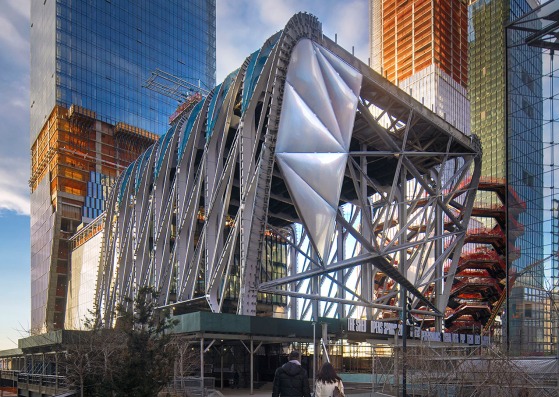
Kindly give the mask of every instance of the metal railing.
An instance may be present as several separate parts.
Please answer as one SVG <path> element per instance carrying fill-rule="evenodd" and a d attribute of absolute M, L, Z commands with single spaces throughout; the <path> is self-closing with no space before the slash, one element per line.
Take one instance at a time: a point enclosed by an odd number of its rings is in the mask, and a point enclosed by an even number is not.
<path fill-rule="evenodd" d="M 173 391 L 175 395 L 178 395 L 190 397 L 196 397 L 200 396 L 207 397 L 215 395 L 215 377 L 204 377 L 203 380 L 199 377 L 176 377 L 168 384 L 168 389 Z"/>
<path fill-rule="evenodd" d="M 20 371 L 12 370 L 0 370 L 0 379 L 5 380 L 17 381 L 18 379 L 18 375 Z"/>
<path fill-rule="evenodd" d="M 45 387 L 58 388 L 67 388 L 66 378 L 62 376 L 37 374 L 23 373 L 19 372 L 17 377 L 18 385 L 26 384 L 29 385 L 36 385 Z"/>

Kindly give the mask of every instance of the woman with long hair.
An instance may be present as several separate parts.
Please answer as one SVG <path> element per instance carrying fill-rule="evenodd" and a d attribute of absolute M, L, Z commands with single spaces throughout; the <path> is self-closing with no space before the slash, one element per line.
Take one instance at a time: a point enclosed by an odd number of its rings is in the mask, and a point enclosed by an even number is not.
<path fill-rule="evenodd" d="M 337 374 L 333 366 L 329 362 L 325 362 L 322 366 L 320 370 L 317 375 L 315 397 L 332 397 L 335 389 L 337 386 L 343 397 L 344 393 L 344 387 L 341 378 Z"/>

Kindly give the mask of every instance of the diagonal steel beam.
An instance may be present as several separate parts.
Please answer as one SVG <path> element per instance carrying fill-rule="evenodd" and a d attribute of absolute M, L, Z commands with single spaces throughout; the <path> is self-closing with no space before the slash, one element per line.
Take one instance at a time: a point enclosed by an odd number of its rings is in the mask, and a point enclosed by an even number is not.
<path fill-rule="evenodd" d="M 407 289 L 411 293 L 423 302 L 437 314 L 442 316 L 442 314 L 412 283 L 395 268 L 382 256 L 378 254 L 371 258 L 372 264 L 396 282 Z M 368 241 L 359 233 L 338 213 L 337 218 L 338 222 L 342 224 L 345 229 L 369 251 L 374 251 L 372 244 Z"/>
<path fill-rule="evenodd" d="M 303 280 L 314 276 L 318 276 L 330 272 L 342 270 L 352 267 L 359 264 L 371 262 L 373 258 L 381 256 L 377 253 L 370 252 L 365 254 L 359 255 L 330 265 L 325 268 L 316 268 L 278 279 L 265 282 L 260 284 L 258 288 L 261 289 L 268 288 Z"/>

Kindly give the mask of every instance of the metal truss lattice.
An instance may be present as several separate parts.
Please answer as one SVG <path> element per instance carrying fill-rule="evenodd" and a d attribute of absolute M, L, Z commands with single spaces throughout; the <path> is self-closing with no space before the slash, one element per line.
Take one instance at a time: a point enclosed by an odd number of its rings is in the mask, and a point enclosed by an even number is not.
<path fill-rule="evenodd" d="M 273 36 L 186 115 L 182 116 L 157 143 L 123 173 L 108 204 L 96 302 L 108 324 L 113 322 L 115 306 L 143 285 L 151 285 L 161 290 L 159 306 L 173 306 L 176 313 L 197 310 L 255 315 L 274 315 L 308 319 L 322 316 L 379 318 L 400 310 L 402 291 L 409 293 L 416 314 L 438 315 L 445 310 L 479 179 L 481 150 L 477 139 L 460 133 L 322 34 L 320 22 L 308 14 L 296 14 L 282 31 Z M 314 60 L 297 70 L 297 60 L 312 56 Z"/>

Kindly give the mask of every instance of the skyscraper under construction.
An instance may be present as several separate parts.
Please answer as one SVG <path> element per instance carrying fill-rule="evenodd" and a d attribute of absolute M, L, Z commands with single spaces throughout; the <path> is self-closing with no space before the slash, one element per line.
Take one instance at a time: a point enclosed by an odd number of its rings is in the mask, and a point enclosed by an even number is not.
<path fill-rule="evenodd" d="M 462 0 L 441 1 L 423 0 L 402 1 L 398 0 L 371 0 L 371 67 L 450 123 L 465 133 L 469 133 L 469 103 L 467 99 L 467 3 Z"/>
<path fill-rule="evenodd" d="M 68 239 L 84 221 L 88 222 L 103 211 L 109 187 L 122 170 L 166 131 L 169 116 L 176 108 L 177 102 L 142 87 L 156 68 L 186 79 L 191 85 L 202 88 L 213 87 L 215 78 L 215 0 L 180 1 L 172 0 L 131 3 L 125 0 L 86 2 L 62 0 L 31 1 L 31 146 L 32 166 L 30 183 L 31 193 L 31 281 L 32 304 L 31 326 L 34 333 L 63 328 L 64 324 L 68 279 L 70 272 L 68 257 Z"/>

